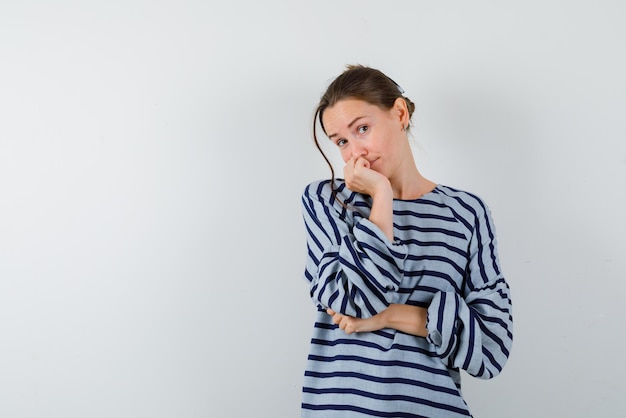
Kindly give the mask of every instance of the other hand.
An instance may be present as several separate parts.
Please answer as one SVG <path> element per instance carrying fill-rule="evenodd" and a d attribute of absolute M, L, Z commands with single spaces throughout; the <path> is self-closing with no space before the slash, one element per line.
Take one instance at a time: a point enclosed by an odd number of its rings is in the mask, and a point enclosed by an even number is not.
<path fill-rule="evenodd" d="M 353 317 L 336 312 L 329 308 L 325 311 L 332 317 L 332 322 L 337 325 L 347 334 L 351 334 L 357 332 L 370 332 L 379 330 L 385 327 L 380 315 L 376 315 L 370 318 L 364 319 Z"/>

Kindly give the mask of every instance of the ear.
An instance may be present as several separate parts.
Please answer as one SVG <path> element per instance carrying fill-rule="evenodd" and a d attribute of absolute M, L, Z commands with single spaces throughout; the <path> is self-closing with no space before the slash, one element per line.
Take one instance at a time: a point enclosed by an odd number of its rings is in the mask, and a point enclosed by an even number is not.
<path fill-rule="evenodd" d="M 408 108 L 406 102 L 402 97 L 398 97 L 395 101 L 393 106 L 391 110 L 393 115 L 394 119 L 398 120 L 402 126 L 402 127 L 406 127 L 409 123 L 410 117 Z"/>

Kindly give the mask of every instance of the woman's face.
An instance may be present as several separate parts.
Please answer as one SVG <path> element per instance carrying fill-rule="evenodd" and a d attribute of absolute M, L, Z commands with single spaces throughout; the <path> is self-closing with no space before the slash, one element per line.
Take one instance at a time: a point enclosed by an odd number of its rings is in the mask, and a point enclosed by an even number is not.
<path fill-rule="evenodd" d="M 322 121 L 326 132 L 329 138 L 339 149 L 343 159 L 346 163 L 351 157 L 364 157 L 370 162 L 370 168 L 390 178 L 402 159 L 402 153 L 405 152 L 406 134 L 402 128 L 408 124 L 408 113 L 404 100 L 398 99 L 392 108 L 387 110 L 358 99 L 343 99 L 324 111 Z"/>

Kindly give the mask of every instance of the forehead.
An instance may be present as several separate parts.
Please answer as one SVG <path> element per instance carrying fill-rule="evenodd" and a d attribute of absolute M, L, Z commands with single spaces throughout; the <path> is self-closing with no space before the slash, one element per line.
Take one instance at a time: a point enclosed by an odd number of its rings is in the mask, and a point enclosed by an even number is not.
<path fill-rule="evenodd" d="M 379 107 L 362 100 L 356 99 L 343 99 L 326 109 L 323 114 L 322 121 L 325 127 L 328 132 L 347 127 L 355 118 L 362 117 L 375 117 L 383 112 Z"/>

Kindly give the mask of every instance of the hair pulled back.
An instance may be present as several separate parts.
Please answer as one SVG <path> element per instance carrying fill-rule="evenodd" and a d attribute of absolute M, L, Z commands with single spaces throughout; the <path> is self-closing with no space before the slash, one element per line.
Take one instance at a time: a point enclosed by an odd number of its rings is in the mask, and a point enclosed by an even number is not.
<path fill-rule="evenodd" d="M 327 134 L 322 120 L 324 112 L 327 108 L 331 107 L 341 100 L 348 99 L 354 99 L 361 100 L 385 110 L 391 109 L 398 98 L 402 98 L 406 103 L 409 114 L 409 121 L 415 109 L 414 103 L 403 95 L 404 91 L 398 84 L 379 70 L 361 65 L 348 65 L 345 71 L 332 81 L 322 96 L 314 114 L 313 123 L 313 138 L 317 148 L 329 166 L 331 173 L 331 186 L 335 195 L 334 180 L 335 176 L 333 166 L 322 149 L 317 137 L 317 123 L 318 119 L 323 132 Z"/>

